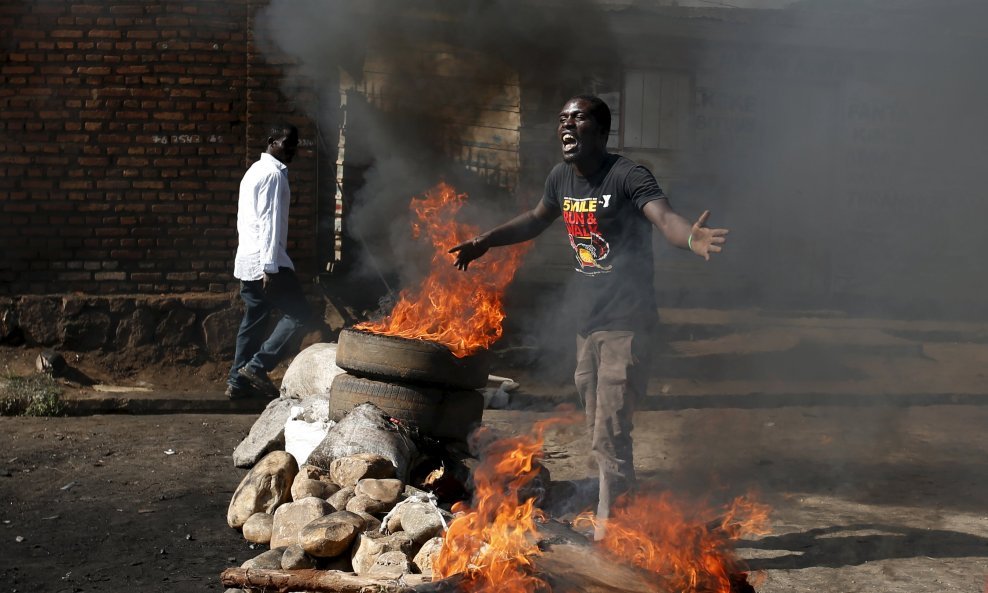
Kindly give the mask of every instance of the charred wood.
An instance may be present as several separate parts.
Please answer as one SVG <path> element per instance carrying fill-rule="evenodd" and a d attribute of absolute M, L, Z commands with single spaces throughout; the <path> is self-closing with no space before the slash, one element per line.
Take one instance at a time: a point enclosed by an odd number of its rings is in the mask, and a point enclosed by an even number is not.
<path fill-rule="evenodd" d="M 250 569 L 240 568 L 230 568 L 221 573 L 221 582 L 224 586 L 246 589 L 259 589 L 267 592 L 286 593 L 298 591 L 308 591 L 320 593 L 444 593 L 443 589 L 434 587 L 439 583 L 429 582 L 429 578 L 421 575 L 406 575 L 399 579 L 387 579 L 359 576 L 355 574 L 337 571 L 309 569 L 299 570 Z"/>
<path fill-rule="evenodd" d="M 531 559 L 534 572 L 548 583 L 553 593 L 678 593 L 678 589 L 663 576 L 619 563 L 601 553 L 583 536 L 558 521 L 550 521 L 539 527 L 543 537 L 539 544 L 541 553 Z M 432 583 L 423 575 L 406 575 L 399 579 L 388 579 L 359 576 L 352 573 L 314 570 L 271 570 L 232 568 L 222 572 L 221 579 L 223 586 L 261 589 L 267 592 L 287 593 L 298 591 L 321 593 L 465 593 L 468 584 L 466 575 L 458 574 Z M 756 593 L 743 573 L 731 575 L 731 593 Z"/>

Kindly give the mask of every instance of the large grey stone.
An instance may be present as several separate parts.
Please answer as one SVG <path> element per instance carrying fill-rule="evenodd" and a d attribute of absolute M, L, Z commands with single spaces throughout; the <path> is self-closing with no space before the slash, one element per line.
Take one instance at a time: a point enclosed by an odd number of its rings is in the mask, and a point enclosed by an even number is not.
<path fill-rule="evenodd" d="M 370 454 L 385 458 L 396 468 L 390 475 L 362 475 L 342 481 L 333 473 L 334 481 L 342 486 L 353 485 L 360 479 L 365 477 L 380 478 L 396 477 L 407 481 L 409 469 L 414 459 L 418 457 L 418 449 L 412 440 L 401 434 L 385 413 L 371 403 L 365 403 L 355 407 L 330 429 L 326 437 L 312 452 L 308 461 L 321 467 L 330 467 L 334 460 L 359 454 Z"/>
<path fill-rule="evenodd" d="M 227 360 L 233 357 L 239 324 L 244 313 L 236 308 L 227 308 L 212 313 L 206 316 L 202 323 L 202 329 L 206 351 L 212 360 Z"/>
<path fill-rule="evenodd" d="M 374 516 L 368 513 L 359 511 L 353 513 L 362 518 L 365 522 L 364 531 L 372 531 L 376 532 L 379 531 L 381 524 L 381 520 Z"/>
<path fill-rule="evenodd" d="M 371 453 L 360 453 L 333 460 L 330 465 L 330 472 L 333 482 L 343 487 L 355 487 L 360 480 L 369 479 L 387 479 L 395 477 L 396 469 L 393 463 L 383 456 Z"/>
<path fill-rule="evenodd" d="M 357 515 L 345 511 L 325 515 L 311 522 L 302 529 L 299 535 L 299 542 L 305 552 L 315 557 L 324 558 L 329 558 L 338 556 L 349 550 L 356 537 L 365 527 L 365 521 Z"/>
<path fill-rule="evenodd" d="M 367 574 L 374 565 L 379 556 L 387 552 L 399 551 L 407 556 L 413 548 L 414 544 L 406 534 L 400 532 L 390 535 L 382 535 L 375 532 L 364 532 L 359 535 L 353 549 L 351 559 L 354 570 L 358 575 Z"/>
<path fill-rule="evenodd" d="M 402 530 L 401 523 L 401 513 L 405 506 L 406 505 L 402 505 L 393 510 L 395 511 L 390 513 L 385 517 L 386 523 L 386 533 L 394 533 Z"/>
<path fill-rule="evenodd" d="M 433 574 L 433 566 L 441 551 L 444 541 L 442 537 L 434 537 L 425 542 L 413 558 L 413 562 L 414 566 L 419 573 L 430 576 Z"/>
<path fill-rule="evenodd" d="M 286 547 L 274 548 L 266 551 L 253 558 L 246 561 L 241 565 L 242 568 L 255 569 L 276 570 L 281 568 L 281 560 L 284 554 Z"/>
<path fill-rule="evenodd" d="M 228 526 L 240 529 L 250 516 L 257 512 L 273 513 L 276 508 L 290 499 L 290 488 L 298 469 L 294 457 L 283 451 L 273 451 L 260 460 L 245 476 L 234 493 L 228 508 L 227 517 Z"/>
<path fill-rule="evenodd" d="M 356 482 L 355 491 L 357 495 L 365 495 L 373 499 L 386 504 L 394 504 L 399 498 L 404 489 L 404 485 L 402 481 L 397 479 L 382 479 L 366 478 Z"/>
<path fill-rule="evenodd" d="M 198 342 L 196 334 L 196 317 L 195 313 L 177 304 L 169 309 L 158 323 L 155 329 L 155 342 L 167 348 L 176 347 Z"/>
<path fill-rule="evenodd" d="M 155 322 L 153 313 L 145 307 L 138 307 L 128 317 L 121 319 L 117 325 L 115 341 L 120 348 L 133 349 L 153 343 Z"/>
<path fill-rule="evenodd" d="M 355 497 L 355 493 L 353 487 L 344 487 L 328 498 L 327 501 L 335 510 L 340 511 L 346 510 L 347 505 L 350 500 Z"/>
<path fill-rule="evenodd" d="M 104 310 L 86 309 L 75 315 L 63 318 L 62 329 L 62 344 L 66 349 L 78 351 L 98 350 L 108 345 L 111 332 L 112 319 Z"/>
<path fill-rule="evenodd" d="M 406 486 L 403 493 L 404 500 L 398 503 L 394 509 L 387 515 L 387 532 L 392 533 L 405 530 L 401 524 L 402 517 L 405 512 L 410 509 L 416 509 L 416 513 L 420 508 L 424 512 L 428 512 L 423 505 L 427 506 L 435 513 L 442 516 L 444 521 L 447 526 L 453 521 L 454 517 L 452 513 L 430 503 L 430 499 L 434 500 L 435 496 L 411 486 Z"/>
<path fill-rule="evenodd" d="M 251 543 L 264 544 L 268 544 L 271 540 L 273 524 L 273 515 L 263 512 L 257 512 L 250 516 L 244 524 L 242 530 L 245 539 Z"/>
<path fill-rule="evenodd" d="M 316 343 L 302 350 L 292 361 L 286 371 L 281 384 L 281 392 L 283 396 L 304 398 L 310 396 L 319 395 L 324 396 L 327 400 L 330 396 L 330 387 L 334 378 L 345 371 L 336 365 L 336 343 Z"/>
<path fill-rule="evenodd" d="M 12 343 L 16 342 L 21 332 L 17 312 L 11 299 L 0 297 L 0 343 Z"/>
<path fill-rule="evenodd" d="M 34 296 L 23 296 L 20 300 L 18 306 L 18 323 L 28 346 L 51 346 L 60 343 L 59 321 L 62 317 L 61 310 L 61 299 L 56 297 Z"/>
<path fill-rule="evenodd" d="M 285 570 L 310 569 L 316 566 L 315 560 L 305 552 L 301 545 L 295 544 L 286 548 L 281 560 L 281 568 Z"/>
<path fill-rule="evenodd" d="M 321 517 L 328 515 L 333 512 L 331 506 L 324 500 L 312 496 L 298 501 L 282 505 L 275 510 L 271 539 L 271 547 L 288 546 L 299 542 L 299 535 L 303 528 L 311 522 Z"/>
<path fill-rule="evenodd" d="M 308 478 L 296 476 L 291 491 L 293 500 L 297 501 L 309 497 L 314 497 L 322 499 L 327 499 L 341 489 L 334 484 L 329 484 Z"/>
<path fill-rule="evenodd" d="M 44 349 L 38 356 L 35 362 L 35 368 L 40 373 L 44 373 L 52 377 L 59 377 L 64 375 L 68 369 L 68 365 L 63 355 L 52 349 Z"/>
<path fill-rule="evenodd" d="M 327 499 L 340 490 L 339 486 L 332 482 L 328 471 L 311 465 L 306 464 L 301 467 L 299 472 L 294 481 L 291 490 L 293 500 L 299 500 L 311 496 L 323 499 Z"/>
<path fill-rule="evenodd" d="M 284 429 L 291 407 L 291 400 L 278 398 L 271 401 L 252 426 L 247 436 L 238 444 L 233 453 L 233 459 L 235 467 L 248 468 L 252 466 L 263 456 L 274 450 L 280 450 L 284 448 Z"/>
<path fill-rule="evenodd" d="M 347 502 L 346 509 L 352 512 L 363 512 L 373 515 L 386 513 L 394 507 L 394 502 L 387 503 L 376 500 L 366 495 L 358 494 Z"/>
<path fill-rule="evenodd" d="M 400 508 L 402 531 L 418 544 L 442 534 L 443 528 L 443 521 L 439 509 L 428 503 L 410 502 Z"/>
<path fill-rule="evenodd" d="M 379 555 L 366 574 L 372 576 L 390 578 L 397 578 L 404 574 L 409 574 L 413 572 L 412 565 L 408 557 L 404 552 L 398 551 L 391 551 Z"/>

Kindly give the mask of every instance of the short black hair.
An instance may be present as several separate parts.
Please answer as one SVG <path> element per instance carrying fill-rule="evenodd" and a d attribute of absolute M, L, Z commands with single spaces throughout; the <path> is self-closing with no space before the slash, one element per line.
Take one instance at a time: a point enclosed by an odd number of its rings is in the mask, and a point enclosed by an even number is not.
<path fill-rule="evenodd" d="M 298 130 L 295 125 L 285 122 L 275 122 L 268 129 L 268 137 L 276 139 L 283 137 L 288 137 L 293 132 L 298 136 Z"/>
<path fill-rule="evenodd" d="M 590 103 L 589 113 L 597 122 L 603 130 L 605 135 L 609 134 L 611 122 L 611 113 L 609 108 L 605 102 L 599 97 L 594 95 L 577 95 L 570 98 L 567 103 L 574 100 L 580 100 Z"/>

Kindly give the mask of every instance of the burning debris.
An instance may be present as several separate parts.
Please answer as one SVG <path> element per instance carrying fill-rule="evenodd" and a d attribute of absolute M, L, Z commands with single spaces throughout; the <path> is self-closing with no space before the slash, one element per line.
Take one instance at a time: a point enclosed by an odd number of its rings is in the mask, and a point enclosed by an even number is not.
<path fill-rule="evenodd" d="M 426 233 L 436 250 L 430 275 L 417 291 L 405 291 L 389 318 L 342 332 L 335 363 L 346 372 L 333 378 L 329 410 L 336 423 L 300 467 L 292 455 L 278 451 L 268 454 L 249 472 L 235 492 L 228 513 L 228 524 L 254 543 L 270 545 L 271 550 L 222 575 L 223 585 L 279 591 L 454 591 L 464 593 L 505 593 L 552 592 L 742 593 L 752 591 L 732 543 L 740 536 L 764 531 L 766 508 L 741 498 L 721 515 L 678 502 L 670 496 L 631 495 L 619 500 L 605 527 L 603 540 L 592 543 L 579 529 L 598 526 L 592 513 L 578 515 L 572 526 L 550 518 L 540 506 L 552 481 L 542 463 L 545 431 L 583 421 L 576 413 L 537 423 L 530 434 L 498 439 L 489 429 L 472 430 L 481 420 L 484 398 L 475 390 L 488 380 L 487 347 L 501 335 L 501 294 L 520 263 L 521 249 L 505 249 L 477 264 L 477 274 L 463 275 L 449 265 L 447 250 L 476 232 L 453 221 L 464 197 L 443 183 L 413 202 L 417 233 Z"/>
<path fill-rule="evenodd" d="M 430 274 L 416 290 L 404 290 L 389 316 L 377 322 L 366 323 L 341 331 L 335 363 L 347 372 L 335 377 L 331 388 L 330 413 L 333 420 L 339 420 L 361 402 L 370 401 L 394 417 L 412 425 L 426 436 L 441 439 L 463 440 L 481 422 L 485 400 L 479 389 L 487 384 L 490 364 L 487 347 L 501 336 L 504 314 L 501 300 L 503 292 L 520 264 L 523 248 L 506 250 L 480 267 L 477 275 L 470 277 L 457 273 L 449 264 L 448 249 L 477 231 L 454 220 L 466 197 L 447 184 L 441 183 L 420 197 L 411 200 L 414 236 L 429 241 L 433 249 Z"/>
<path fill-rule="evenodd" d="M 463 357 L 485 349 L 501 337 L 504 314 L 502 304 L 503 291 L 513 278 L 528 247 L 518 246 L 502 249 L 475 263 L 470 276 L 460 273 L 451 266 L 448 249 L 478 234 L 480 229 L 454 220 L 467 196 L 446 183 L 441 183 L 410 203 L 414 217 L 413 236 L 429 240 L 435 248 L 429 275 L 416 290 L 403 290 L 397 303 L 387 318 L 377 322 L 358 324 L 355 329 L 394 336 L 431 341 L 446 346 L 456 357 Z"/>
<path fill-rule="evenodd" d="M 542 511 L 531 484 L 546 474 L 540 463 L 545 430 L 578 421 L 573 415 L 538 423 L 530 434 L 507 438 L 490 438 L 489 430 L 474 440 L 482 459 L 472 472 L 472 501 L 440 501 L 434 494 L 406 485 L 395 477 L 395 467 L 378 455 L 360 454 L 333 460 L 327 468 L 306 465 L 299 469 L 289 454 L 272 452 L 244 478 L 231 503 L 228 522 L 252 542 L 271 545 L 271 549 L 237 569 L 229 569 L 222 574 L 223 585 L 283 592 L 300 590 L 330 592 L 362 591 L 369 585 L 386 592 L 428 591 L 491 592 L 638 591 L 652 593 L 740 593 L 752 591 L 732 543 L 744 535 L 764 532 L 766 508 L 749 501 L 737 500 L 717 521 L 712 509 L 692 508 L 667 495 L 626 498 L 608 522 L 606 539 L 595 543 Z M 593 520 L 592 516 L 581 515 L 574 524 Z"/>

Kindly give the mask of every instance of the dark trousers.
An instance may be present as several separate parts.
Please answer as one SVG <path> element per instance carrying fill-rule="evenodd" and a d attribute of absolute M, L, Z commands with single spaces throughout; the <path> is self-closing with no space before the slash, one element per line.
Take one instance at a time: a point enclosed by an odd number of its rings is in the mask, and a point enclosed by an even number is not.
<path fill-rule="evenodd" d="M 311 315 L 311 311 L 295 273 L 290 268 L 280 268 L 278 274 L 271 275 L 267 289 L 263 288 L 262 281 L 242 281 L 240 294 L 245 306 L 245 312 L 238 331 L 234 360 L 228 378 L 228 384 L 242 387 L 247 385 L 237 373 L 240 368 L 247 366 L 260 374 L 265 374 L 271 370 L 288 354 L 294 338 L 300 333 Z M 268 321 L 274 309 L 281 311 L 283 315 L 269 336 L 265 339 Z"/>
<path fill-rule="evenodd" d="M 600 483 L 597 519 L 606 519 L 615 500 L 633 488 L 636 481 L 631 433 L 633 428 L 633 414 L 637 400 L 646 394 L 651 348 L 649 335 L 627 331 L 596 331 L 585 337 L 577 336 L 577 364 L 575 374 L 576 387 L 586 412 L 586 421 L 591 440 L 591 457 L 598 469 Z"/>

